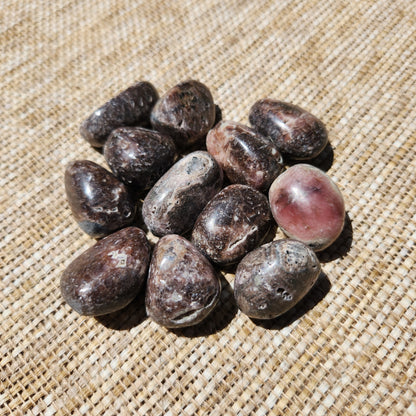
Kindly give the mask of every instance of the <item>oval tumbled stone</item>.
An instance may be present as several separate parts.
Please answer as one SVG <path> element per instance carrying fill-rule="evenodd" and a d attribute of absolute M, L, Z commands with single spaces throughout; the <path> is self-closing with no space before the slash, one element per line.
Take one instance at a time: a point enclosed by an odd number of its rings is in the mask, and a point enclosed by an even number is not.
<path fill-rule="evenodd" d="M 262 99 L 255 103 L 250 110 L 249 121 L 255 129 L 264 135 L 271 137 L 284 158 L 297 159 L 304 160 L 316 157 L 325 147 L 328 141 L 327 131 L 323 122 L 313 115 L 305 110 L 295 105 L 277 100 L 267 99 Z"/>
<path fill-rule="evenodd" d="M 201 213 L 196 222 L 192 234 L 192 241 L 199 250 L 209 259 L 213 262 L 222 265 L 235 263 L 251 250 L 258 246 L 264 238 L 270 227 L 272 218 L 267 198 L 260 192 L 246 185 L 234 184 L 225 188 L 210 201 Z"/>
<path fill-rule="evenodd" d="M 206 143 L 208 152 L 215 158 L 231 182 L 248 185 L 261 191 L 267 191 L 272 182 L 283 170 L 282 158 L 277 148 L 274 144 L 271 139 L 264 136 L 252 129 L 239 123 L 228 121 L 222 121 L 210 130 L 207 136 Z"/>
<path fill-rule="evenodd" d="M 345 217 L 345 209 L 343 197 L 337 186 L 328 175 L 316 167 L 305 164 L 299 164 L 291 167 L 274 181 L 269 190 L 269 200 L 273 216 L 279 226 L 286 235 L 303 242 L 316 251 L 323 250 L 335 241 L 343 229 Z"/>
<path fill-rule="evenodd" d="M 85 160 L 70 162 L 66 167 L 65 176 L 65 188 L 68 202 L 75 218 L 82 230 L 93 237 L 98 238 L 107 235 L 116 230 L 129 225 L 133 222 L 135 214 L 136 205 L 128 191 L 126 185 L 120 181 L 111 173 L 99 165 L 91 161 Z"/>
<path fill-rule="evenodd" d="M 186 148 L 204 138 L 209 130 L 214 124 L 216 113 L 215 107 L 211 93 L 205 85 L 198 81 L 192 80 L 187 80 L 175 86 L 165 93 L 158 101 L 152 111 L 151 116 L 151 121 L 153 128 L 172 137 L 179 148 Z"/>
<path fill-rule="evenodd" d="M 272 319 L 286 312 L 302 299 L 311 288 L 318 278 L 321 269 L 319 261 L 313 251 L 300 241 L 285 239 L 271 242 L 260 247 L 246 255 L 237 267 L 234 283 L 234 293 L 237 304 L 242 312 L 252 318 L 263 319 Z"/>
<path fill-rule="evenodd" d="M 110 134 L 114 129 L 124 126 L 149 124 L 150 120 L 150 114 L 159 96 L 154 86 L 148 82 L 143 81 L 137 83 L 118 94 L 92 113 L 82 124 L 80 128 L 80 135 L 94 147 L 102 147 Z"/>
<path fill-rule="evenodd" d="M 124 307 L 132 301 L 139 291 L 145 279 L 150 259 L 151 248 L 145 234 L 141 229 L 134 227 L 127 227 L 102 239 L 75 259 L 64 272 L 61 278 L 61 293 L 68 304 L 77 312 L 82 315 L 102 315 L 116 311 Z"/>
<path fill-rule="evenodd" d="M 194 325 L 205 319 L 215 306 L 220 296 L 221 286 L 218 276 L 209 262 L 189 241 L 178 235 L 168 235 L 160 239 L 156 245 L 152 256 L 147 283 L 145 303 L 147 312 L 150 318 L 161 325 L 171 328 L 184 327 Z"/>
<path fill-rule="evenodd" d="M 146 225 L 156 236 L 162 236 L 168 234 L 183 234 L 192 228 L 196 219 L 209 200 L 221 189 L 223 176 L 222 171 L 213 157 L 204 151 L 197 151 L 189 154 L 174 164 L 158 181 L 151 189 L 144 200 L 142 210 L 143 218 Z"/>
<path fill-rule="evenodd" d="M 174 162 L 176 157 L 176 149 L 173 140 L 169 137 L 158 132 L 143 128 L 137 127 L 122 127 L 113 131 L 110 135 L 104 147 L 104 156 L 115 176 L 125 183 L 133 186 L 135 190 L 145 190 L 150 188 L 171 166 Z"/>

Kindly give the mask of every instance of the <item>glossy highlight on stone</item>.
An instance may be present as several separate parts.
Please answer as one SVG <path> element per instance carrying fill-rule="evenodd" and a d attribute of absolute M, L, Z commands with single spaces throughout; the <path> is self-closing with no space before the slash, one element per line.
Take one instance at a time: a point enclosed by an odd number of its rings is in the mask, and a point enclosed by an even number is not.
<path fill-rule="evenodd" d="M 282 158 L 277 148 L 274 144 L 271 139 L 264 136 L 252 129 L 239 123 L 230 121 L 222 121 L 209 131 L 206 140 L 207 150 L 213 156 L 224 171 L 231 183 L 238 183 L 248 185 L 263 192 L 267 190 L 273 181 L 283 170 Z"/>
<path fill-rule="evenodd" d="M 101 315 L 111 313 L 121 309 L 131 302 L 138 293 L 144 282 L 150 260 L 151 248 L 145 234 L 141 229 L 134 227 L 127 227 L 102 239 L 71 262 L 62 275 L 60 285 L 62 295 L 68 304 L 77 312 L 82 315 Z"/>
<path fill-rule="evenodd" d="M 242 312 L 252 318 L 263 319 L 271 319 L 279 316 L 289 310 L 303 298 L 315 283 L 321 271 L 320 263 L 314 252 L 303 243 L 295 240 L 285 239 L 266 244 L 247 254 L 239 264 L 237 268 L 234 283 L 234 293 L 237 304 Z"/>
<path fill-rule="evenodd" d="M 256 102 L 252 107 L 249 114 L 249 120 L 253 127 L 262 134 L 271 138 L 274 142 L 284 158 L 299 160 L 304 160 L 316 157 L 325 147 L 328 142 L 328 136 L 325 126 L 321 120 L 305 110 L 293 104 L 271 99 L 263 99 Z"/>
<path fill-rule="evenodd" d="M 269 200 L 273 216 L 279 226 L 286 235 L 303 242 L 316 251 L 321 251 L 333 243 L 340 234 L 344 226 L 345 214 L 345 207 L 342 195 L 338 188 L 329 176 L 319 169 L 313 166 L 305 164 L 299 164 L 291 167 L 274 181 L 269 190 Z"/>
<path fill-rule="evenodd" d="M 251 250 L 260 245 L 270 227 L 272 218 L 267 199 L 262 193 L 246 185 L 234 184 L 225 188 L 210 201 L 201 213 L 196 222 L 192 234 L 192 242 L 205 256 L 213 262 L 222 265 L 235 263 Z"/>
<path fill-rule="evenodd" d="M 220 280 L 209 261 L 188 241 L 181 236 L 172 234 L 161 238 L 156 245 L 152 256 L 147 283 L 145 303 L 147 312 L 150 318 L 161 325 L 170 328 L 184 327 L 194 325 L 205 319 L 215 306 L 219 298 L 221 290 Z"/>
<path fill-rule="evenodd" d="M 204 151 L 197 151 L 189 154 L 174 164 L 158 181 L 149 192 L 143 201 L 142 213 L 145 224 L 153 234 L 160 237 L 169 234 L 182 234 L 192 229 L 196 219 L 209 200 L 221 189 L 223 177 L 222 171 L 213 157 Z"/>
<path fill-rule="evenodd" d="M 211 93 L 205 85 L 198 81 L 192 80 L 188 80 L 177 85 L 165 93 L 158 101 L 152 111 L 151 116 L 151 122 L 154 129 L 168 135 L 173 138 L 177 146 L 181 148 L 186 148 L 203 139 L 213 125 L 216 117 L 216 110 Z"/>
<path fill-rule="evenodd" d="M 125 184 L 120 181 L 111 173 L 99 165 L 91 161 L 85 160 L 80 160 L 69 163 L 66 168 L 65 175 L 65 188 L 68 202 L 74 217 L 81 229 L 92 237 L 99 238 L 107 235 L 116 230 L 129 225 L 133 222 L 135 215 L 136 205 L 129 193 Z"/>
<path fill-rule="evenodd" d="M 148 82 L 143 81 L 137 83 L 123 91 L 115 97 L 111 99 L 102 106 L 93 112 L 82 124 L 80 128 L 80 135 L 94 147 L 102 147 L 110 134 L 114 129 L 124 126 L 136 126 L 149 124 L 150 120 L 150 113 L 159 97 L 158 93 L 154 86 Z"/>
<path fill-rule="evenodd" d="M 169 137 L 158 132 L 139 127 L 122 127 L 113 131 L 110 135 L 104 147 L 104 156 L 115 176 L 125 183 L 133 186 L 135 190 L 143 190 L 150 189 L 155 183 L 172 165 L 176 158 L 176 149 L 173 140 Z"/>

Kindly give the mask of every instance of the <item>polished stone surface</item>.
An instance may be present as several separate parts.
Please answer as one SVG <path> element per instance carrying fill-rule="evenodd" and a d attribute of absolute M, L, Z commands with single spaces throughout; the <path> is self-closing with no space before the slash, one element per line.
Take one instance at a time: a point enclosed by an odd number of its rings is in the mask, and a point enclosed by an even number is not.
<path fill-rule="evenodd" d="M 227 176 L 231 183 L 238 183 L 248 185 L 263 192 L 267 191 L 272 182 L 283 170 L 282 158 L 277 148 L 271 139 L 264 136 L 249 127 L 239 123 L 231 121 L 222 121 L 209 131 L 206 140 L 207 151 L 215 158 Z"/>
<path fill-rule="evenodd" d="M 220 280 L 209 261 L 186 239 L 178 235 L 168 235 L 159 240 L 154 250 L 149 270 L 146 292 L 146 310 L 150 318 L 161 325 L 171 328 L 184 327 L 194 325 L 204 320 L 215 306 L 219 298 L 221 290 Z"/>
<path fill-rule="evenodd" d="M 110 135 L 104 147 L 104 156 L 108 164 L 115 176 L 125 183 L 133 186 L 135 190 L 140 191 L 150 189 L 156 182 L 173 164 L 176 158 L 176 149 L 173 140 L 169 137 L 158 132 L 143 128 L 137 127 L 122 127 L 113 131 Z"/>
<path fill-rule="evenodd" d="M 196 219 L 209 200 L 221 189 L 223 177 L 222 171 L 213 157 L 204 151 L 197 151 L 189 154 L 174 164 L 158 181 L 149 192 L 143 202 L 142 213 L 145 224 L 154 235 L 161 236 L 168 234 L 183 234 L 192 228 Z"/>
<path fill-rule="evenodd" d="M 153 128 L 172 137 L 179 148 L 186 148 L 204 139 L 209 130 L 214 124 L 216 116 L 216 110 L 211 93 L 205 85 L 198 81 L 192 80 L 188 80 L 175 86 L 165 93 L 158 101 L 151 113 L 151 121 Z"/>
<path fill-rule="evenodd" d="M 150 113 L 159 97 L 156 89 L 150 82 L 141 81 L 123 91 L 96 110 L 83 122 L 80 128 L 80 135 L 94 147 L 102 147 L 112 131 L 118 127 L 135 125 L 133 126 L 146 125 L 150 123 Z"/>
<path fill-rule="evenodd" d="M 270 99 L 262 99 L 255 103 L 250 110 L 249 120 L 253 127 L 262 134 L 271 138 L 285 159 L 305 160 L 316 157 L 325 147 L 328 142 L 328 136 L 325 126 L 321 120 L 305 110 L 297 106 L 292 104 Z"/>
<path fill-rule="evenodd" d="M 103 315 L 119 310 L 131 302 L 138 293 L 144 282 L 150 260 L 151 248 L 145 234 L 141 229 L 134 227 L 127 227 L 102 239 L 71 262 L 64 272 L 61 278 L 61 293 L 68 304 L 77 312 L 82 315 Z"/>
<path fill-rule="evenodd" d="M 133 222 L 135 215 L 136 205 L 129 193 L 125 184 L 120 181 L 111 173 L 99 165 L 91 161 L 85 160 L 80 160 L 69 163 L 66 168 L 65 175 L 65 188 L 68 202 L 75 219 L 84 232 L 96 238 L 105 236 L 116 230 L 129 225 Z"/>
<path fill-rule="evenodd" d="M 279 226 L 286 235 L 301 241 L 316 251 L 323 250 L 335 241 L 343 229 L 345 217 L 345 206 L 341 192 L 329 176 L 319 169 L 308 164 L 299 164 L 291 167 L 274 181 L 269 191 L 269 200 L 273 216 Z"/>
<path fill-rule="evenodd" d="M 235 263 L 251 250 L 260 245 L 270 227 L 272 219 L 267 198 L 260 192 L 246 185 L 235 184 L 227 187 L 213 197 L 201 213 L 196 222 L 192 234 L 192 241 L 199 250 L 213 262 L 222 265 Z"/>
<path fill-rule="evenodd" d="M 236 302 L 241 311 L 250 317 L 261 319 L 272 319 L 286 312 L 302 299 L 311 288 L 317 279 L 321 269 L 319 261 L 313 251 L 301 242 L 288 239 L 283 239 L 266 244 L 247 254 L 239 264 L 237 268 L 234 283 L 234 291 Z"/>

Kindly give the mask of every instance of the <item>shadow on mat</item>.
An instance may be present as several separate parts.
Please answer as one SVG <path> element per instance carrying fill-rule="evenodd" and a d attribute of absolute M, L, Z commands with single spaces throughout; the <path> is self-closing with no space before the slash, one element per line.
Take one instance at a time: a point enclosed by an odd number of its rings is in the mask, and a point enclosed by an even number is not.
<path fill-rule="evenodd" d="M 316 306 L 329 292 L 331 287 L 331 283 L 325 273 L 322 270 L 315 284 L 302 300 L 301 300 L 291 309 L 282 315 L 274 319 L 269 320 L 253 319 L 252 320 L 255 324 L 268 329 L 280 330 L 290 325 Z"/>
<path fill-rule="evenodd" d="M 330 169 L 333 163 L 334 157 L 334 151 L 329 141 L 325 147 L 319 155 L 312 159 L 306 160 L 295 160 L 289 159 L 285 161 L 288 166 L 292 166 L 296 164 L 304 163 L 312 165 L 326 172 Z"/>

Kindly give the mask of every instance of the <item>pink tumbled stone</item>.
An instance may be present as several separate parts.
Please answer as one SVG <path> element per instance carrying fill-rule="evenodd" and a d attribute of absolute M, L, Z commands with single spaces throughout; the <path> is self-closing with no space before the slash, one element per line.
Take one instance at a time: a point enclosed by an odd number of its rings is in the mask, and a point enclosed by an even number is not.
<path fill-rule="evenodd" d="M 269 190 L 269 200 L 273 216 L 281 229 L 288 236 L 303 242 L 316 251 L 321 251 L 333 243 L 340 234 L 344 226 L 345 208 L 343 197 L 337 186 L 326 173 L 311 165 L 305 164 L 299 164 L 291 167 L 285 172 L 276 178 Z"/>

